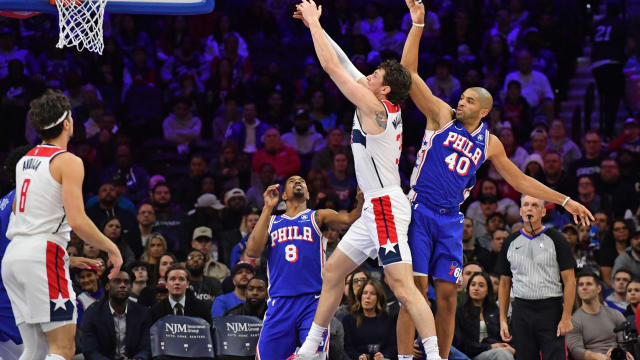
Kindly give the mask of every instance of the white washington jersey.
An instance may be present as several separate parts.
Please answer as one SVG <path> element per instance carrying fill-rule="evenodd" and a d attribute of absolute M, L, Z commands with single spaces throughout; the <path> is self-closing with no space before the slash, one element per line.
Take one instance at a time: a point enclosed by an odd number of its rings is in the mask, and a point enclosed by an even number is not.
<path fill-rule="evenodd" d="M 357 111 L 355 112 L 350 142 L 354 160 L 355 169 L 358 185 L 364 194 L 385 188 L 400 187 L 400 179 L 398 166 L 402 147 L 402 122 L 400 106 L 386 100 L 382 100 L 387 116 L 387 126 L 383 132 L 375 135 L 366 133 L 363 129 Z"/>
<path fill-rule="evenodd" d="M 62 199 L 62 185 L 54 179 L 50 172 L 50 163 L 53 158 L 67 150 L 50 145 L 38 145 L 19 160 L 16 166 L 16 181 L 15 214 L 11 220 L 6 234 L 8 238 L 12 238 L 39 235 L 48 235 L 47 240 L 52 241 L 65 248 L 69 240 L 71 228 L 67 222 Z"/>

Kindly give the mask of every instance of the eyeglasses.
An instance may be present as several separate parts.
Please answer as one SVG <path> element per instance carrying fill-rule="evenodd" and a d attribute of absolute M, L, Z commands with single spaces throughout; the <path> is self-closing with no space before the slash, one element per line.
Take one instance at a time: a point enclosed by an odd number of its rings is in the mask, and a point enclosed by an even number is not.
<path fill-rule="evenodd" d="M 354 279 L 353 278 L 352 283 L 364 283 L 368 280 L 365 278 L 361 278 L 363 279 Z"/>
<path fill-rule="evenodd" d="M 204 256 L 199 254 L 195 254 L 197 255 L 188 255 L 187 259 L 190 260 L 196 259 L 199 260 L 203 260 L 204 258 Z"/>

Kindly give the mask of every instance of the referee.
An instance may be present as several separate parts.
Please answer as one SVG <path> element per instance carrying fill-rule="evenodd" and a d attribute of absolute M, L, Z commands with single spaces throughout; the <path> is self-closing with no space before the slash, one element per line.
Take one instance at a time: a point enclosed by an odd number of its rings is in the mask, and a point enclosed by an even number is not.
<path fill-rule="evenodd" d="M 500 331 L 502 339 L 506 342 L 512 341 L 507 319 L 511 289 L 515 298 L 512 305 L 511 327 L 514 345 L 518 360 L 540 360 L 540 352 L 543 360 L 566 360 L 564 335 L 572 330 L 571 313 L 575 298 L 576 286 L 574 270 L 576 264 L 568 242 L 560 232 L 542 225 L 542 219 L 546 213 L 543 201 L 530 196 L 524 195 L 521 200 L 520 214 L 525 225 L 521 231 L 510 235 L 504 241 L 498 261 L 497 268 L 500 274 L 499 297 L 500 319 Z"/>

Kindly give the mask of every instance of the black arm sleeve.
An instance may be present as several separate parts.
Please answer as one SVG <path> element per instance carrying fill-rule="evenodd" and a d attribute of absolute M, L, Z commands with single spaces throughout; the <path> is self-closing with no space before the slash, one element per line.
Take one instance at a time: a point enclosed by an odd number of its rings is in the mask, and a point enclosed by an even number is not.
<path fill-rule="evenodd" d="M 498 275 L 502 275 L 512 277 L 512 274 L 509 261 L 508 262 L 507 256 L 508 250 L 513 240 L 517 238 L 521 234 L 518 232 L 514 232 L 505 239 L 502 246 L 500 253 L 498 257 L 497 262 L 495 269 L 498 273 Z"/>
<path fill-rule="evenodd" d="M 576 262 L 573 256 L 570 245 L 562 233 L 554 229 L 547 229 L 546 234 L 553 240 L 556 252 L 556 257 L 560 271 L 571 269 L 577 267 Z"/>

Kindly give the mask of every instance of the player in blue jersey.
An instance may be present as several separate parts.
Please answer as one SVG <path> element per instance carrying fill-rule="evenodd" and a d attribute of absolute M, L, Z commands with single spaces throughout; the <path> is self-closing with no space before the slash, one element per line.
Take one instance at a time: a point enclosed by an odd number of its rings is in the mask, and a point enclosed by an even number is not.
<path fill-rule="evenodd" d="M 326 224 L 350 224 L 360 217 L 363 201 L 362 193 L 358 193 L 358 206 L 349 213 L 335 211 L 330 209 L 312 210 L 307 208 L 309 194 L 305 180 L 299 176 L 292 176 L 285 182 L 282 197 L 286 205 L 286 212 L 282 215 L 274 216 L 270 215 L 279 200 L 278 184 L 269 186 L 264 193 L 264 206 L 260 217 L 247 242 L 246 254 L 256 259 L 267 248 L 267 267 L 269 286 L 268 293 L 267 310 L 257 349 L 256 360 L 284 360 L 295 351 L 297 344 L 304 341 L 312 325 L 322 286 L 322 271 L 325 262 L 326 240 L 320 230 Z M 328 349 L 328 330 L 317 352 L 326 353 Z"/>
<path fill-rule="evenodd" d="M 413 24 L 406 41 L 401 62 L 412 74 L 411 98 L 427 119 L 426 130 L 411 179 L 412 220 L 409 229 L 409 243 L 412 254 L 415 279 L 422 293 L 426 296 L 429 275 L 434 278 L 437 304 L 436 326 L 440 357 L 447 359 L 453 336 L 457 289 L 456 282 L 461 281 L 463 216 L 458 207 L 465 200 L 475 183 L 475 173 L 484 161 L 490 160 L 502 177 L 518 191 L 562 206 L 574 216 L 574 220 L 588 224 L 594 218 L 586 208 L 569 197 L 550 189 L 534 179 L 523 174 L 509 159 L 500 140 L 490 133 L 481 119 L 489 114 L 493 104 L 492 96 L 486 89 L 479 87 L 468 88 L 462 94 L 455 110 L 434 95 L 417 72 L 418 50 L 424 24 L 424 5 L 414 0 L 405 0 L 410 12 Z M 398 341 L 399 359 L 411 359 L 414 331 L 409 314 L 403 308 L 398 319 Z M 561 336 L 571 330 L 570 313 L 564 313 L 557 331 Z"/>

